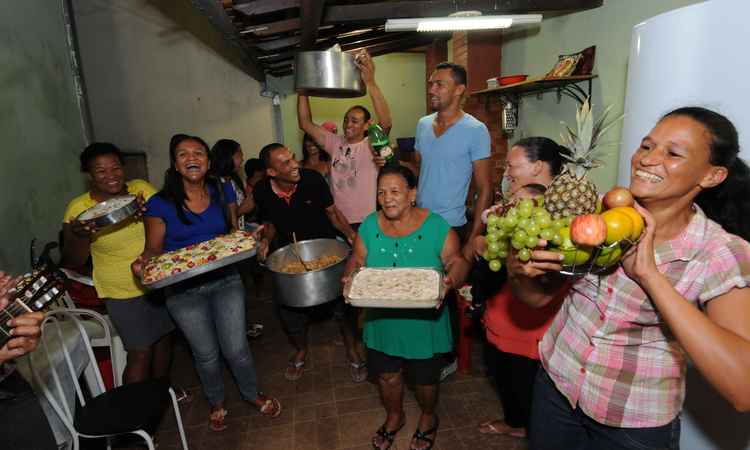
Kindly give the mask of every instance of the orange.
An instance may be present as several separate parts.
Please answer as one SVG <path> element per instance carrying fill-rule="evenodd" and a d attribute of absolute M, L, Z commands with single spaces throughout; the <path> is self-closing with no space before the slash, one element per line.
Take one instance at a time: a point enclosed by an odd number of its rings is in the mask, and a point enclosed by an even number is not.
<path fill-rule="evenodd" d="M 639 238 L 643 231 L 645 224 L 643 217 L 638 212 L 635 208 L 631 207 L 616 207 L 610 211 L 616 211 L 624 213 L 628 215 L 632 221 L 633 225 L 632 233 L 629 238 L 631 241 L 635 241 Z"/>
<path fill-rule="evenodd" d="M 623 212 L 612 209 L 613 210 L 608 210 L 601 214 L 607 226 L 607 235 L 605 241 L 606 244 L 611 244 L 624 239 L 629 239 L 632 235 L 634 227 L 633 222 L 629 215 Z"/>

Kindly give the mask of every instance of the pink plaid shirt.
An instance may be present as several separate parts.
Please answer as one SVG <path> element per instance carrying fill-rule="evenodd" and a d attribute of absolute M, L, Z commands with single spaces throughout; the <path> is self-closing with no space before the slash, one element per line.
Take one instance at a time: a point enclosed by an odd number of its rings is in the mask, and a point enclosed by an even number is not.
<path fill-rule="evenodd" d="M 602 277 L 589 275 L 576 281 L 539 346 L 542 364 L 559 390 L 574 408 L 577 404 L 589 417 L 605 425 L 628 428 L 661 426 L 672 421 L 681 410 L 685 393 L 686 355 L 643 290 L 619 268 L 613 273 Z M 750 244 L 738 237 L 727 233 L 695 206 L 696 212 L 685 230 L 676 238 L 658 245 L 655 249 L 657 267 L 687 301 L 702 309 L 712 299 L 736 287 L 745 288 L 750 281 Z"/>

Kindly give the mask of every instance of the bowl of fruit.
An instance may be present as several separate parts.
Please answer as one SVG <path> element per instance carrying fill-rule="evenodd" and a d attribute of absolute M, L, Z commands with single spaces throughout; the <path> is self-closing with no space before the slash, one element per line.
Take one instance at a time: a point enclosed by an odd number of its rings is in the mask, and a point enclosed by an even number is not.
<path fill-rule="evenodd" d="M 606 123 L 609 108 L 595 121 L 587 99 L 576 113 L 576 130 L 566 125 L 562 134 L 562 141 L 567 150 L 560 153 L 565 163 L 560 174 L 555 177 L 542 196 L 514 200 L 502 205 L 487 217 L 487 249 L 483 256 L 488 261 L 491 270 L 498 271 L 502 266 L 502 262 L 510 252 L 515 252 L 518 259 L 524 262 L 530 261 L 532 250 L 539 248 L 559 252 L 563 257 L 561 273 L 576 276 L 594 273 L 601 273 L 611 269 L 619 262 L 625 252 L 639 239 L 644 227 L 644 220 L 634 207 L 634 198 L 627 188 L 615 187 L 600 199 L 594 184 L 586 177 L 590 170 L 601 165 L 599 148 L 603 136 L 619 118 Z"/>
<path fill-rule="evenodd" d="M 563 256 L 561 273 L 568 275 L 598 274 L 606 272 L 616 266 L 628 249 L 638 241 L 644 229 L 645 223 L 643 218 L 634 207 L 634 200 L 631 193 L 626 188 L 616 187 L 605 195 L 594 213 L 576 216 L 572 219 L 569 228 L 561 228 L 562 242 L 551 248 L 555 251 L 559 251 Z"/>
<path fill-rule="evenodd" d="M 563 257 L 561 274 L 577 276 L 602 273 L 617 265 L 624 254 L 640 237 L 644 228 L 644 220 L 634 207 L 634 200 L 627 188 L 615 187 L 596 203 L 594 213 L 555 217 L 545 206 L 546 197 L 527 198 L 505 204 L 487 217 L 487 248 L 483 256 L 488 261 L 491 271 L 501 270 L 503 260 L 513 251 L 521 262 L 530 261 L 532 250 L 542 248 L 560 253 Z"/>

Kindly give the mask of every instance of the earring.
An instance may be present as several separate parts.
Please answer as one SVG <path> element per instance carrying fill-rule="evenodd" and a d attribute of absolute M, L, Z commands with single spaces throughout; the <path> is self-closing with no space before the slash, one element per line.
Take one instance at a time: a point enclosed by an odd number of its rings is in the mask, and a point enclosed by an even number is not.
<path fill-rule="evenodd" d="M 411 204 L 412 207 L 415 207 L 416 205 L 416 201 L 412 201 Z"/>

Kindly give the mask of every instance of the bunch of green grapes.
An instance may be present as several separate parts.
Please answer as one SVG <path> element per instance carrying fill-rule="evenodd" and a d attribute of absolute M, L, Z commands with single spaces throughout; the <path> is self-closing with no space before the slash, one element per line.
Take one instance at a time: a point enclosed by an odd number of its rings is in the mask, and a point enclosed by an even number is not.
<path fill-rule="evenodd" d="M 487 248 L 483 256 L 488 262 L 491 270 L 498 271 L 502 268 L 502 262 L 508 255 L 509 251 L 516 251 L 519 259 L 524 262 L 528 261 L 531 257 L 531 250 L 539 246 L 542 239 L 554 245 L 560 245 L 563 239 L 559 230 L 568 225 L 571 219 L 561 219 L 553 220 L 550 214 L 543 206 L 543 197 L 539 196 L 534 199 L 527 198 L 521 200 L 506 210 L 503 215 L 490 214 L 487 219 L 487 227 L 486 234 Z"/>

